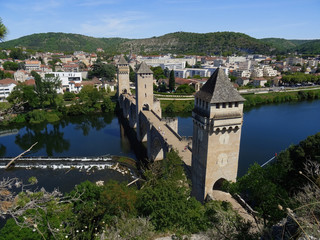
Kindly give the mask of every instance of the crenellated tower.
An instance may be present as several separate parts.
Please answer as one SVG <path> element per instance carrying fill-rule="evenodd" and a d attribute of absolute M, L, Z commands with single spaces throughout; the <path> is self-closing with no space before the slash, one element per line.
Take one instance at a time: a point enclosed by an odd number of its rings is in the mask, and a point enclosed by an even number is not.
<path fill-rule="evenodd" d="M 130 72 L 128 63 L 122 55 L 121 56 L 117 64 L 117 71 L 118 89 L 118 97 L 123 93 L 127 93 L 131 94 L 130 87 L 129 74 Z"/>
<path fill-rule="evenodd" d="M 192 113 L 193 121 L 192 161 L 192 193 L 199 201 L 203 201 L 214 189 L 219 189 L 223 181 L 235 181 L 237 176 L 240 144 L 241 129 L 243 120 L 243 104 L 245 100 L 237 91 L 229 80 L 224 71 L 219 67 L 212 75 L 195 96 L 195 102 L 194 109 Z"/>

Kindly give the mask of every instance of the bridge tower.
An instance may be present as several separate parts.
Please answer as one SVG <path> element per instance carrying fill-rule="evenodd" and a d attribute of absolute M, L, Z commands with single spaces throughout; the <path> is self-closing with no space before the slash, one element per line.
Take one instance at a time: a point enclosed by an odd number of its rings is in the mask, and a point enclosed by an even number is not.
<path fill-rule="evenodd" d="M 136 101 L 137 123 L 137 137 L 139 141 L 145 141 L 146 139 L 146 133 L 145 131 L 141 129 L 142 125 L 139 119 L 139 115 L 142 110 L 152 110 L 153 108 L 154 101 L 153 92 L 153 73 L 145 62 L 142 62 L 139 68 L 136 73 Z"/>
<path fill-rule="evenodd" d="M 117 70 L 118 91 L 118 96 L 119 98 L 122 93 L 127 93 L 131 94 L 130 89 L 129 72 L 130 74 L 129 65 L 128 63 L 122 55 L 121 56 L 117 64 L 118 69 Z"/>
<path fill-rule="evenodd" d="M 224 71 L 219 67 L 212 75 L 195 96 L 195 105 L 192 113 L 193 121 L 192 163 L 191 165 L 192 171 L 192 193 L 199 201 L 203 201 L 214 189 L 219 189 L 223 181 L 235 181 L 237 176 L 240 142 L 241 130 L 243 119 L 243 104 L 245 100 L 240 95 L 232 85 Z"/>

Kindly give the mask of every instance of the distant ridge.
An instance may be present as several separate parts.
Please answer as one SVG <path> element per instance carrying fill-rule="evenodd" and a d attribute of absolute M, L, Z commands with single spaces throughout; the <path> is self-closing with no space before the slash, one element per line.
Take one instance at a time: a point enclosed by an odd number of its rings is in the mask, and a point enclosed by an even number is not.
<path fill-rule="evenodd" d="M 230 32 L 198 33 L 180 32 L 166 34 L 162 36 L 142 39 L 110 38 L 96 38 L 77 34 L 48 32 L 50 33 L 39 33 L 0 43 L 0 49 L 13 48 L 17 46 L 21 46 L 38 51 L 65 52 L 81 51 L 94 52 L 98 48 L 102 48 L 106 52 L 111 54 L 120 53 L 153 54 L 164 54 L 168 53 L 210 55 L 253 54 L 279 54 L 297 51 L 300 53 L 315 54 L 320 54 L 320 40 L 289 40 L 278 38 L 273 38 L 257 39 L 242 33 Z"/>

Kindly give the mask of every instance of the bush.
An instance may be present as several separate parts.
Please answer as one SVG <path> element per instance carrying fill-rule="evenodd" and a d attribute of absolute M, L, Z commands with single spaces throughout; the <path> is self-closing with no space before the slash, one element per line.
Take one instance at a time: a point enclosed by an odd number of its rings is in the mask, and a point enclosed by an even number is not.
<path fill-rule="evenodd" d="M 46 120 L 46 113 L 44 111 L 40 110 L 34 110 L 32 111 L 27 113 L 27 118 L 29 123 L 34 124 L 40 123 Z"/>
<path fill-rule="evenodd" d="M 46 116 L 46 120 L 49 122 L 55 122 L 60 120 L 59 116 L 55 113 L 47 113 Z"/>
<path fill-rule="evenodd" d="M 63 96 L 63 99 L 66 101 L 70 101 L 74 100 L 76 96 L 75 93 L 69 92 L 65 92 Z"/>

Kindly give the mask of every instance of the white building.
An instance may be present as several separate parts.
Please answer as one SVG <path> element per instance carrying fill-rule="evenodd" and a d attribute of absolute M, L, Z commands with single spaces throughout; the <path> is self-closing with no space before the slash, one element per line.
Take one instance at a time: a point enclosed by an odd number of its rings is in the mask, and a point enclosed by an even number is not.
<path fill-rule="evenodd" d="M 270 77 L 278 76 L 276 75 L 278 74 L 277 70 L 274 69 L 270 66 L 267 65 L 263 66 L 263 76 Z"/>
<path fill-rule="evenodd" d="M 25 70 L 19 70 L 15 72 L 14 75 L 14 80 L 18 82 L 25 82 L 29 77 L 28 71 L 27 73 Z"/>
<path fill-rule="evenodd" d="M 227 59 L 227 63 L 234 63 L 245 62 L 247 60 L 246 57 L 238 56 L 229 56 Z"/>
<path fill-rule="evenodd" d="M 249 78 L 250 78 L 251 74 L 251 71 L 247 70 L 234 70 L 233 72 L 232 70 L 232 75 L 238 78 L 244 78 L 242 77 Z"/>
<path fill-rule="evenodd" d="M 286 58 L 286 60 L 287 64 L 292 66 L 298 64 L 300 64 L 302 67 L 303 63 L 303 59 L 302 58 L 294 57 L 288 57 L 290 58 Z"/>
<path fill-rule="evenodd" d="M 13 79 L 8 78 L 0 80 L 0 102 L 4 101 L 10 94 L 14 88 L 17 84 Z"/>
<path fill-rule="evenodd" d="M 188 64 L 192 66 L 196 64 L 196 58 L 192 57 L 193 58 L 172 58 L 171 56 L 167 55 L 166 56 L 148 57 L 137 56 L 137 60 L 140 62 L 144 61 L 147 65 L 155 67 L 157 66 L 161 66 L 161 64 L 165 65 L 166 64 L 184 64 L 184 67 L 187 61 L 188 63 Z"/>
<path fill-rule="evenodd" d="M 263 77 L 263 69 L 261 68 L 254 68 L 251 74 L 251 77 L 254 78 L 259 78 Z"/>
<path fill-rule="evenodd" d="M 52 74 L 56 77 L 60 77 L 59 78 L 61 81 L 62 85 L 62 89 L 59 90 L 59 92 L 66 91 L 73 92 L 77 92 L 78 90 L 78 89 L 74 87 L 77 86 L 82 83 L 82 73 L 80 72 L 53 72 L 49 73 Z"/>
<path fill-rule="evenodd" d="M 25 67 L 26 71 L 30 72 L 32 71 L 36 71 L 41 69 L 41 62 L 37 60 L 27 60 L 25 63 Z"/>

